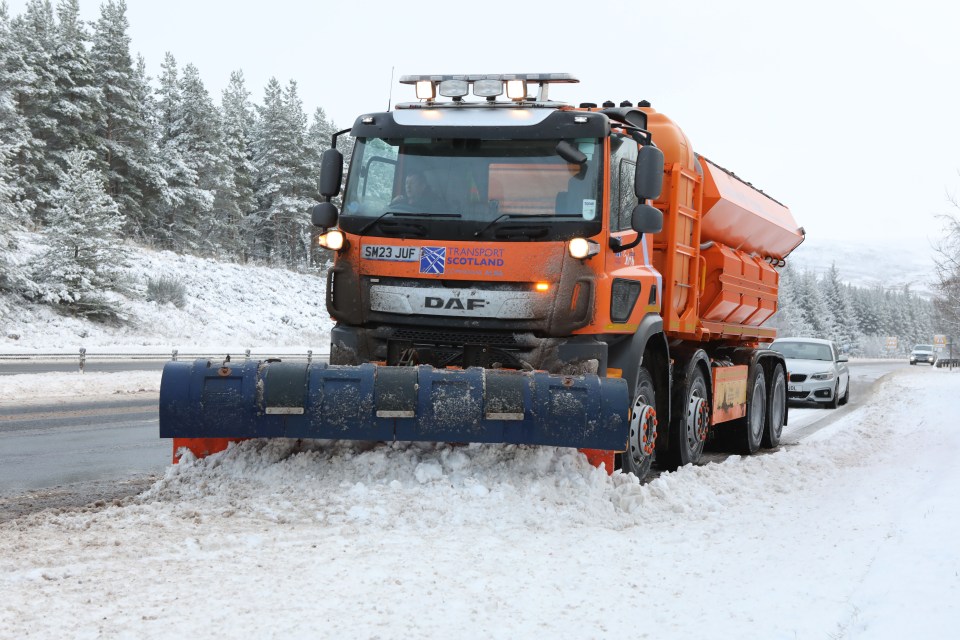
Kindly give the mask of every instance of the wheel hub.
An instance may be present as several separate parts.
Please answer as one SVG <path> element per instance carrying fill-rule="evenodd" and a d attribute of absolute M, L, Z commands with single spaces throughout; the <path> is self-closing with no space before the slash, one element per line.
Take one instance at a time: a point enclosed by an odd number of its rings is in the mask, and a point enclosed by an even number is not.
<path fill-rule="evenodd" d="M 632 409 L 628 444 L 629 448 L 629 453 L 636 463 L 640 463 L 644 457 L 652 455 L 655 448 L 655 441 L 657 437 L 657 423 L 656 412 L 653 406 L 645 404 L 639 398 Z"/>
<path fill-rule="evenodd" d="M 687 432 L 696 439 L 702 442 L 706 442 L 709 424 L 709 410 L 705 400 L 697 396 L 691 396 L 688 402 L 687 417 Z"/>

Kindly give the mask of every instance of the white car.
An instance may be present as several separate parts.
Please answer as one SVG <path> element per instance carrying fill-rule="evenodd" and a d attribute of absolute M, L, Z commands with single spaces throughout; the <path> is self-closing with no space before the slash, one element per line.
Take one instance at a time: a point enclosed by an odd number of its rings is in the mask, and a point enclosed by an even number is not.
<path fill-rule="evenodd" d="M 849 380 L 848 357 L 840 352 L 836 344 L 828 340 L 809 338 L 782 338 L 774 341 L 769 348 L 780 352 L 785 358 L 788 375 L 788 401 L 795 403 L 801 402 L 823 404 L 830 408 L 846 404 L 849 399 Z"/>
<path fill-rule="evenodd" d="M 936 354 L 933 345 L 916 345 L 913 349 L 909 357 L 909 365 L 915 365 L 921 362 L 927 363 L 933 366 L 936 362 Z"/>

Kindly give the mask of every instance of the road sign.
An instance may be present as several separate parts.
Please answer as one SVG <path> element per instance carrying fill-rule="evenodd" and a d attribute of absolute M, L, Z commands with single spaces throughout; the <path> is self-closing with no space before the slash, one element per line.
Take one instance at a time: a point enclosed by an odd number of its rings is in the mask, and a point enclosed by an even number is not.
<path fill-rule="evenodd" d="M 935 351 L 943 351 L 947 343 L 947 335 L 934 335 L 933 339 Z"/>
<path fill-rule="evenodd" d="M 886 348 L 889 350 L 896 350 L 898 345 L 898 337 L 892 336 L 894 337 L 886 337 Z"/>

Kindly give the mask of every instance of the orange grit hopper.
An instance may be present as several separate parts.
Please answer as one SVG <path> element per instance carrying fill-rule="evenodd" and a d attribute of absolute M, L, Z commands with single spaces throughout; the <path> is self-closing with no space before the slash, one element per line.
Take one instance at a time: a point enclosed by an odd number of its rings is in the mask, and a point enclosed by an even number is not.
<path fill-rule="evenodd" d="M 772 340 L 776 332 L 762 326 L 777 310 L 778 274 L 774 267 L 782 264 L 785 257 L 803 241 L 804 233 L 786 207 L 730 172 L 694 152 L 686 136 L 672 120 L 646 106 L 650 131 L 665 156 L 664 190 L 654 205 L 664 212 L 664 231 L 654 239 L 654 263 L 664 275 L 664 318 L 667 331 L 681 338 L 702 341 L 722 339 Z"/>

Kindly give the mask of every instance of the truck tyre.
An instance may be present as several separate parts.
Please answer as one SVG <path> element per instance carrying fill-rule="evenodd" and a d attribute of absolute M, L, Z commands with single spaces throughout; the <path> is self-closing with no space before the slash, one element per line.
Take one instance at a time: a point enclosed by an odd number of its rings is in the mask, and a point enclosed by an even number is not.
<path fill-rule="evenodd" d="M 631 408 L 630 432 L 628 437 L 627 450 L 621 455 L 621 468 L 624 473 L 633 473 L 642 482 L 650 470 L 654 456 L 654 447 L 656 435 L 655 390 L 653 378 L 646 368 L 640 367 L 638 371 L 636 390 Z"/>
<path fill-rule="evenodd" d="M 754 363 L 750 368 L 747 381 L 747 392 L 746 396 L 747 408 L 745 416 L 731 422 L 729 427 L 734 448 L 738 452 L 745 455 L 751 455 L 759 449 L 766 428 L 767 410 L 767 394 L 766 383 L 762 366 L 758 363 Z"/>
<path fill-rule="evenodd" d="M 781 364 L 777 363 L 771 376 L 767 407 L 766 423 L 763 434 L 762 444 L 763 448 L 775 448 L 779 446 L 784 424 L 787 403 L 785 374 Z"/>
<path fill-rule="evenodd" d="M 675 404 L 673 408 L 669 438 L 669 458 L 667 462 L 668 468 L 675 468 L 689 464 L 695 464 L 699 462 L 702 455 L 709 425 L 710 417 L 709 394 L 707 384 L 702 371 L 699 367 L 694 367 L 687 379 L 681 381 L 681 387 L 675 397 Z"/>

